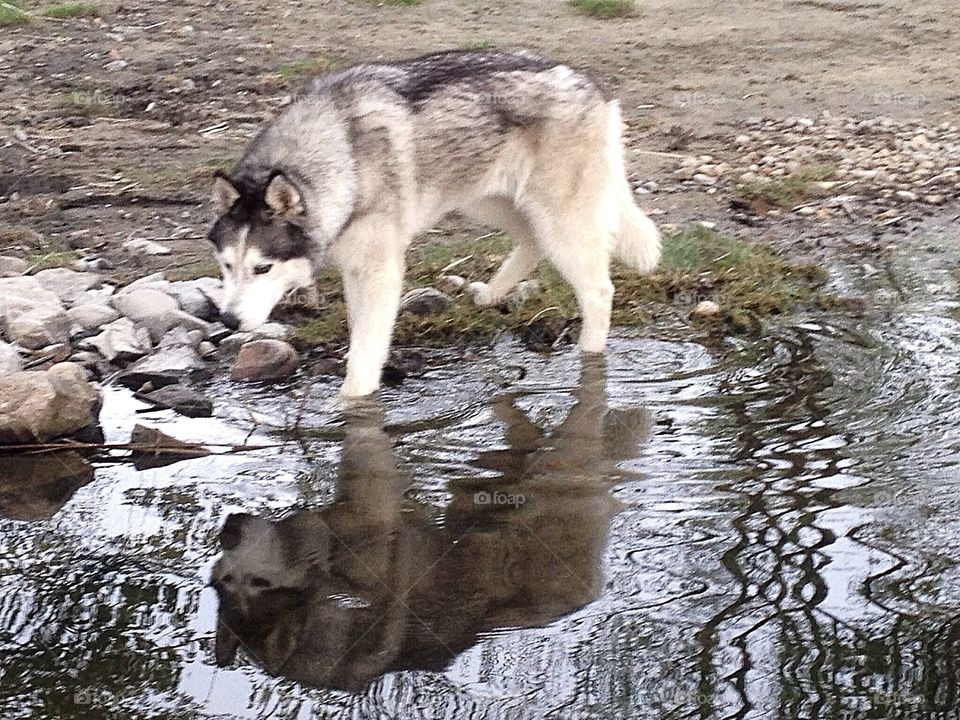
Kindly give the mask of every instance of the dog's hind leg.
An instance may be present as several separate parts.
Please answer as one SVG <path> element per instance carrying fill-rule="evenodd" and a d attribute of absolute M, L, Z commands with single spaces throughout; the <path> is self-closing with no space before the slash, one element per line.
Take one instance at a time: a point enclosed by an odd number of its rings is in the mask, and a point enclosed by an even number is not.
<path fill-rule="evenodd" d="M 542 256 L 535 242 L 530 224 L 526 217 L 507 200 L 491 199 L 477 204 L 466 210 L 466 214 L 479 222 L 499 228 L 507 232 L 516 245 L 489 282 L 471 282 L 467 289 L 477 305 L 484 306 L 496 304 L 506 297 L 520 282 L 528 277 L 536 268 Z"/>
<path fill-rule="evenodd" d="M 600 223 L 588 221 L 579 216 L 570 214 L 553 217 L 544 215 L 537 227 L 540 246 L 547 257 L 572 287 L 581 310 L 582 324 L 579 343 L 582 351 L 592 353 L 603 353 L 610 325 L 614 289 L 610 277 L 609 267 L 610 257 L 610 236 Z"/>
<path fill-rule="evenodd" d="M 340 395 L 347 397 L 358 397 L 371 394 L 379 388 L 382 369 L 388 357 L 393 328 L 399 307 L 405 265 L 403 252 L 407 243 L 386 239 L 382 229 L 377 241 L 367 241 L 363 246 L 351 248 L 351 258 L 340 262 L 350 335 L 346 377 Z"/>

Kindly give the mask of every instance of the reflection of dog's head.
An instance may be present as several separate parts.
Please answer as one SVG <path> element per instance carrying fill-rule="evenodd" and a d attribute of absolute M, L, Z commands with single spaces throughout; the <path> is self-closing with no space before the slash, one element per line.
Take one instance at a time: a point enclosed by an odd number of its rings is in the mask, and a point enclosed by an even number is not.
<path fill-rule="evenodd" d="M 219 174 L 214 179 L 213 200 L 219 216 L 209 231 L 209 238 L 215 247 L 224 283 L 224 297 L 221 309 L 222 322 L 232 329 L 251 330 L 266 322 L 275 305 L 290 291 L 311 285 L 314 271 L 310 255 L 310 243 L 304 228 L 305 210 L 297 187 L 284 174 L 276 173 L 267 180 L 265 185 L 236 184 L 225 175 Z"/>
<path fill-rule="evenodd" d="M 328 536 L 322 523 L 311 523 L 310 513 L 299 513 L 277 523 L 264 518 L 245 514 L 233 514 L 228 517 L 220 534 L 220 542 L 223 552 L 213 568 L 210 581 L 219 598 L 220 608 L 216 647 L 217 662 L 223 666 L 233 661 L 241 637 L 256 638 L 259 628 L 268 629 L 276 618 L 305 602 L 321 581 L 328 568 Z M 310 532 L 304 533 L 303 523 L 310 523 Z"/>

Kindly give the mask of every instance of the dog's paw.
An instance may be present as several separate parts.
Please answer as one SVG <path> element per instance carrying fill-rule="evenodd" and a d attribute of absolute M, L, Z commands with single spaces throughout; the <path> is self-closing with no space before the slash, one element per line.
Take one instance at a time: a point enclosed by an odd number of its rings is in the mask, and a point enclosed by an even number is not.
<path fill-rule="evenodd" d="M 479 282 L 470 282 L 466 289 L 475 304 L 481 307 L 486 307 L 494 304 L 499 300 L 494 295 L 490 287 L 487 283 Z"/>

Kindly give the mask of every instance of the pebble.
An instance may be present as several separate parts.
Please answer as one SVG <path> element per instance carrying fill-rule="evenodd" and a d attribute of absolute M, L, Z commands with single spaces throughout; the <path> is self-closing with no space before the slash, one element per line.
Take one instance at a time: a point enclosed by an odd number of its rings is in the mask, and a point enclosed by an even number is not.
<path fill-rule="evenodd" d="M 297 369 L 299 365 L 299 355 L 293 347 L 284 341 L 268 339 L 247 342 L 241 347 L 235 362 L 231 370 L 231 379 L 238 381 L 255 381 L 279 379 L 292 375 Z"/>
<path fill-rule="evenodd" d="M 172 252 L 171 248 L 150 240 L 135 238 L 124 242 L 122 247 L 132 254 L 143 254 L 153 256 L 167 255 Z"/>
<path fill-rule="evenodd" d="M 0 340 L 0 376 L 2 376 L 17 372 L 23 369 L 23 361 L 18 351 L 15 346 Z"/>
<path fill-rule="evenodd" d="M 698 319 L 702 319 L 715 316 L 720 313 L 720 307 L 716 302 L 708 300 L 703 300 L 696 304 L 690 313 L 693 318 Z"/>
<path fill-rule="evenodd" d="M 409 313 L 419 316 L 426 316 L 438 314 L 452 307 L 454 303 L 451 297 L 432 287 L 413 289 L 407 293 L 401 298 L 400 311 Z"/>
<path fill-rule="evenodd" d="M 0 278 L 18 276 L 26 272 L 29 266 L 27 262 L 21 258 L 10 256 L 0 256 Z"/>

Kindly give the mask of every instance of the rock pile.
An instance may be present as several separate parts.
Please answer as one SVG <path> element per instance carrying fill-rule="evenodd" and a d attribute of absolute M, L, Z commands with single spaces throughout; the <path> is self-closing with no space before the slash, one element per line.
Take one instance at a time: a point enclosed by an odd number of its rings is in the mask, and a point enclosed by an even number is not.
<path fill-rule="evenodd" d="M 750 119 L 732 141 L 730 149 L 712 154 L 682 157 L 672 175 L 684 187 L 699 187 L 711 194 L 719 189 L 763 195 L 764 184 L 774 191 L 778 183 L 793 182 L 793 188 L 806 196 L 767 211 L 776 216 L 785 210 L 826 219 L 838 213 L 883 220 L 895 217 L 907 206 L 938 206 L 960 197 L 960 127 L 948 121 L 935 126 L 896 122 L 889 118 L 856 119 L 836 117 L 826 112 L 816 118 Z M 648 183 L 636 188 L 639 195 L 675 188 L 650 188 Z"/>

